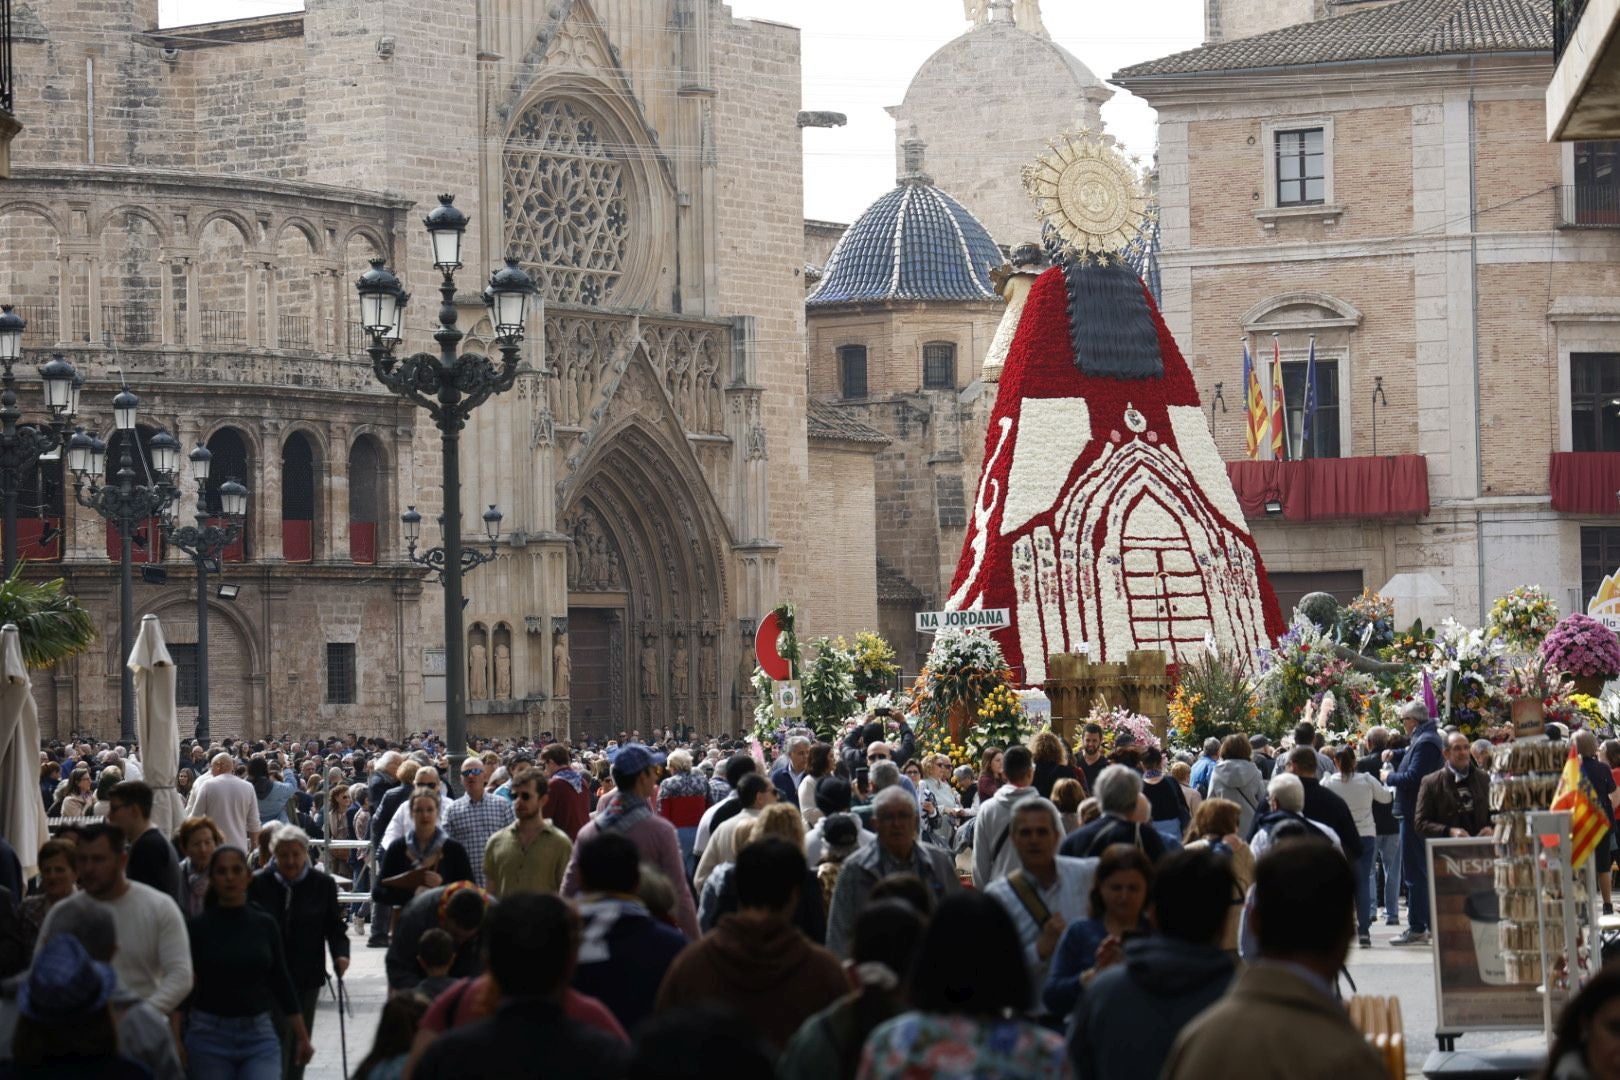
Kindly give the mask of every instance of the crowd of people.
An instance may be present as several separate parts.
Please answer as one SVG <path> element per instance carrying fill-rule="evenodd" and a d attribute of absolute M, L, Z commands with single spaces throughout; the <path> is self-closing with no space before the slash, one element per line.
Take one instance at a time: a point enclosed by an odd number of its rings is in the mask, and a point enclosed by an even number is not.
<path fill-rule="evenodd" d="M 880 714 L 835 745 L 791 730 L 776 741 L 624 736 L 600 746 L 489 741 L 456 756 L 434 737 L 182 744 L 178 787 L 187 811 L 172 836 L 157 828 L 138 748 L 74 740 L 41 749 L 40 798 L 57 823 L 51 840 L 26 860 L 0 843 L 0 1076 L 299 1078 L 309 1060 L 318 996 L 348 969 L 351 947 L 382 948 L 389 994 L 355 1078 L 526 1076 L 673 1078 L 723 1074 L 785 1077 L 1283 1077 L 1309 1059 L 1316 1075 L 1377 1078 L 1383 1068 L 1339 1000 L 1338 977 L 1352 947 L 1370 948 L 1373 919 L 1407 920 L 1396 946 L 1429 945 L 1424 839 L 1489 832 L 1488 750 L 1438 726 L 1418 701 L 1401 710 L 1402 730 L 1372 729 L 1355 745 L 1330 746 L 1306 723 L 1282 747 L 1238 733 L 1175 756 L 1087 725 L 1073 750 L 1053 732 L 985 753 L 977 770 L 919 751 L 908 727 Z M 1575 1002 L 1552 1060 L 1571 1077 L 1604 1053 L 1607 1010 L 1620 1009 L 1620 980 L 1602 976 Z M 1590 734 L 1573 741 L 1611 790 L 1615 777 Z M 1235 1047 L 1233 1030 L 1266 1032 Z"/>

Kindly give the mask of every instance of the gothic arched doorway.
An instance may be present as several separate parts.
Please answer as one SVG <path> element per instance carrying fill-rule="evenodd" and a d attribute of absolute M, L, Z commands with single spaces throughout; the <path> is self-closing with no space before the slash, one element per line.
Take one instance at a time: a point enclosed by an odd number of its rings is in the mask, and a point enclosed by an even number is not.
<path fill-rule="evenodd" d="M 561 527 L 571 540 L 568 552 L 570 700 L 573 737 L 600 739 L 634 731 L 650 738 L 652 731 L 689 724 L 707 731 L 720 708 L 721 630 L 725 607 L 725 581 L 720 559 L 721 539 L 710 497 L 693 477 L 681 469 L 656 435 L 632 425 L 612 437 L 573 490 Z"/>

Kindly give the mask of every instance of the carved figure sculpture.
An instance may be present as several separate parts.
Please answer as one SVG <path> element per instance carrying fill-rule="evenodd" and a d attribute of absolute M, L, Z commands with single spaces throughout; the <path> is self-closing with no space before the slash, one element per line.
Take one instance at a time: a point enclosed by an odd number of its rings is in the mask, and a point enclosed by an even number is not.
<path fill-rule="evenodd" d="M 640 660 L 642 691 L 644 697 L 657 698 L 659 690 L 659 675 L 656 649 L 654 644 L 655 640 L 652 636 L 648 636 L 641 651 Z"/>
<path fill-rule="evenodd" d="M 511 652 L 509 646 L 504 643 L 500 643 L 495 646 L 494 661 L 494 695 L 497 700 L 508 700 L 512 699 Z"/>
<path fill-rule="evenodd" d="M 557 698 L 569 698 L 571 683 L 571 658 L 568 646 L 568 637 L 565 633 L 555 635 L 553 650 L 553 695 Z"/>
<path fill-rule="evenodd" d="M 488 699 L 488 683 L 487 648 L 482 644 L 473 644 L 469 650 L 468 675 L 469 697 L 476 700 Z"/>
<path fill-rule="evenodd" d="M 684 699 L 687 695 L 688 690 L 689 654 L 683 638 L 677 636 L 672 663 L 672 689 L 674 697 L 678 700 Z"/>
<path fill-rule="evenodd" d="M 706 642 L 702 647 L 700 654 L 700 690 L 703 695 L 713 697 L 717 692 L 717 664 L 715 650 L 712 644 Z"/>

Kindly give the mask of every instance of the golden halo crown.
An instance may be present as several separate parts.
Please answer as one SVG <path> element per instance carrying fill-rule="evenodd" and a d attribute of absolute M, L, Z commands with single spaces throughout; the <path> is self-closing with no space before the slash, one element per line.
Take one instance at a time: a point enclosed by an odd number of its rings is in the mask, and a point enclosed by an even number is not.
<path fill-rule="evenodd" d="M 1023 184 L 1034 202 L 1036 215 L 1071 252 L 1082 258 L 1106 261 L 1124 251 L 1134 240 L 1145 219 L 1148 204 L 1134 167 L 1111 141 L 1087 130 L 1062 134 L 1049 142 L 1049 150 L 1023 169 Z"/>

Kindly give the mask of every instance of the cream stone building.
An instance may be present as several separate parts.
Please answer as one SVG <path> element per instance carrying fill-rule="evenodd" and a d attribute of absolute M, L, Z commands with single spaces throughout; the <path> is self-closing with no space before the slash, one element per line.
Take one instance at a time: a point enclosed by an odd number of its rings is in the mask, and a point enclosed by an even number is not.
<path fill-rule="evenodd" d="M 1552 68 L 1551 5 L 1545 0 L 1401 0 L 1287 12 L 1294 25 L 1234 41 L 1228 32 L 1202 48 L 1127 68 L 1112 79 L 1159 110 L 1163 309 L 1198 379 L 1223 455 L 1232 463 L 1246 458 L 1240 349 L 1247 342 L 1266 376 L 1275 339 L 1284 365 L 1293 439 L 1298 450 L 1306 357 L 1315 335 L 1319 407 L 1306 461 L 1233 464 L 1234 481 L 1284 605 L 1312 587 L 1342 595 L 1390 584 L 1406 613 L 1478 621 L 1493 597 L 1520 583 L 1547 585 L 1565 610 L 1582 606 L 1620 562 L 1620 469 L 1620 200 L 1614 143 L 1547 144 L 1543 100 Z M 1243 3 L 1221 0 L 1221 25 L 1232 29 Z M 1254 3 L 1244 17 L 1266 23 L 1273 6 Z"/>
<path fill-rule="evenodd" d="M 470 219 L 457 303 L 470 348 L 489 349 L 492 334 L 477 293 L 500 255 L 514 253 L 541 283 L 517 387 L 483 407 L 464 433 L 462 530 L 471 543 L 490 503 L 505 512 L 495 560 L 466 577 L 471 732 L 572 731 L 577 737 L 691 724 L 701 730 L 735 729 L 745 708 L 754 621 L 782 597 L 798 600 L 806 628 L 845 635 L 876 623 L 873 435 L 809 408 L 805 372 L 799 41 L 792 27 L 736 18 L 718 0 L 309 0 L 303 13 L 157 31 L 156 0 L 35 0 L 12 9 L 18 135 L 12 145 L 12 178 L 0 186 L 0 297 L 28 318 L 28 363 L 60 350 L 86 375 L 84 421 L 105 431 L 119 372 L 141 396 L 145 422 L 214 449 L 216 482 L 234 474 L 252 489 L 247 540 L 224 567 L 241 596 L 214 604 L 209 649 L 214 734 L 401 732 L 443 724 L 443 660 L 438 587 L 404 559 L 397 520 L 411 504 L 425 517 L 424 544 L 438 544 L 439 438 L 429 422 L 376 383 L 355 324 L 353 281 L 373 256 L 389 261 L 413 293 L 403 349 L 430 348 L 437 282 L 419 220 L 437 192 L 453 192 Z M 75 507 L 49 468 L 37 496 L 25 499 L 31 537 L 60 521 L 66 542 L 32 546 L 36 573 L 64 574 L 97 615 L 103 636 L 94 651 L 39 678 L 46 731 L 117 732 L 116 573 L 100 518 Z M 168 585 L 136 585 L 136 613 L 159 612 L 182 665 L 182 703 L 195 650 L 190 563 L 168 552 Z"/>
<path fill-rule="evenodd" d="M 1048 140 L 1061 133 L 1083 127 L 1101 131 L 1100 109 L 1114 94 L 1081 60 L 1049 39 L 1043 27 L 1037 0 L 968 0 L 973 27 L 939 49 L 918 69 L 900 103 L 887 109 L 895 121 L 897 162 L 903 170 L 904 144 L 913 138 L 927 145 L 929 170 L 938 186 L 969 209 L 1000 245 L 1011 246 L 1038 238 L 1038 225 L 1018 181 L 1021 169 L 1045 149 Z"/>

